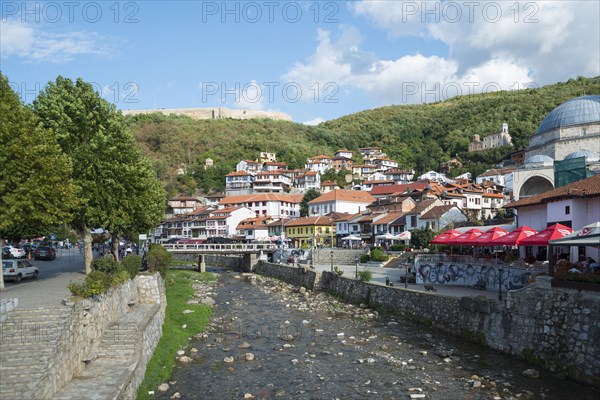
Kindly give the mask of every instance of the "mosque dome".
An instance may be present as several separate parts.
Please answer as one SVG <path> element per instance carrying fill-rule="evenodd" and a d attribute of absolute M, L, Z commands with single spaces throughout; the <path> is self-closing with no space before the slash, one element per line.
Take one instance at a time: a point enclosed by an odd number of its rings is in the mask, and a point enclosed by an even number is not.
<path fill-rule="evenodd" d="M 553 165 L 554 161 L 551 157 L 544 155 L 536 155 L 531 157 L 530 157 L 525 161 L 524 165 L 532 164 Z"/>
<path fill-rule="evenodd" d="M 581 157 L 585 157 L 586 161 L 589 162 L 595 162 L 600 161 L 600 154 L 596 152 L 588 150 L 580 150 L 575 152 L 574 152 L 567 155 L 567 156 L 563 159 L 568 160 Z"/>
<path fill-rule="evenodd" d="M 590 123 L 600 123 L 600 95 L 590 95 L 572 99 L 558 106 L 549 113 L 542 121 L 535 133 L 537 135 L 558 128 Z"/>

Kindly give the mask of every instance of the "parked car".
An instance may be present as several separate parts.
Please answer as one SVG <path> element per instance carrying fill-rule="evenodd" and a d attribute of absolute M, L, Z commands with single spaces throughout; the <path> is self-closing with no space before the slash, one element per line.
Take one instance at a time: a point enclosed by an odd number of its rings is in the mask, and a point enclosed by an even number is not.
<path fill-rule="evenodd" d="M 21 281 L 21 279 L 29 277 L 35 279 L 39 273 L 39 269 L 26 260 L 2 260 L 2 271 L 4 280 L 12 280 L 17 283 Z"/>
<path fill-rule="evenodd" d="M 47 246 L 39 246 L 35 249 L 34 254 L 34 259 L 54 260 L 56 257 L 56 251 L 53 247 Z"/>
<path fill-rule="evenodd" d="M 18 248 L 10 245 L 5 247 L 3 250 L 3 255 L 6 254 L 10 254 L 10 258 L 22 258 L 26 256 L 26 252 L 24 249 Z"/>

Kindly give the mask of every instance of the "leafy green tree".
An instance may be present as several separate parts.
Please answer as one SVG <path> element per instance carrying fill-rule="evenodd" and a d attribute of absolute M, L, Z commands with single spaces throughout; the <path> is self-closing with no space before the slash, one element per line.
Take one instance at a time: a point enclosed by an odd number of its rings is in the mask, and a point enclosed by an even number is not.
<path fill-rule="evenodd" d="M 22 104 L 17 95 L 10 87 L 7 78 L 0 73 L 0 166 L 0 240 L 7 238 L 15 241 L 21 238 L 34 236 L 44 232 L 50 227 L 61 223 L 70 219 L 72 210 L 77 204 L 77 186 L 71 181 L 72 166 L 69 159 L 62 152 L 53 133 L 41 127 L 33 112 Z M 0 290 L 4 288 L 2 276 L 0 276 Z"/>
<path fill-rule="evenodd" d="M 412 231 L 411 236 L 411 246 L 415 248 L 423 248 L 428 246 L 431 241 L 435 237 L 434 232 L 430 229 L 417 229 Z"/>
<path fill-rule="evenodd" d="M 33 102 L 34 111 L 39 117 L 44 127 L 54 132 L 63 151 L 70 159 L 73 166 L 72 179 L 80 188 L 81 201 L 73 214 L 71 224 L 83 237 L 86 272 L 91 272 L 92 250 L 92 238 L 90 230 L 95 227 L 109 227 L 115 230 L 123 229 L 132 223 L 133 210 L 147 205 L 136 202 L 144 188 L 134 186 L 141 183 L 136 180 L 141 158 L 132 135 L 125 125 L 122 116 L 116 112 L 115 106 L 107 102 L 96 93 L 91 85 L 80 79 L 74 81 L 59 76 L 55 82 L 50 82 Z"/>
<path fill-rule="evenodd" d="M 300 204 L 300 213 L 301 217 L 305 217 L 308 216 L 308 203 L 312 200 L 321 196 L 321 194 L 318 190 L 314 189 L 309 189 L 304 195 L 303 199 Z"/>

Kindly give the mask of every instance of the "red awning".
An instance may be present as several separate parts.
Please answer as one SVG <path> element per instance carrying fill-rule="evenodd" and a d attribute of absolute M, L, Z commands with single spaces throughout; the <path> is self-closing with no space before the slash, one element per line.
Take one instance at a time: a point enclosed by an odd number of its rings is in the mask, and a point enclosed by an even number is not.
<path fill-rule="evenodd" d="M 568 227 L 561 224 L 554 224 L 541 231 L 535 235 L 521 241 L 519 245 L 522 246 L 547 246 L 549 241 L 559 239 L 571 233 L 572 233 L 572 229 Z"/>
<path fill-rule="evenodd" d="M 466 245 L 479 246 L 495 246 L 496 244 L 494 241 L 507 235 L 509 232 L 502 228 L 498 227 L 495 227 L 490 229 L 478 237 L 470 241 L 465 242 Z"/>
<path fill-rule="evenodd" d="M 467 242 L 470 242 L 483 234 L 483 232 L 476 228 L 474 228 L 452 239 L 447 241 L 446 244 L 459 245 L 466 245 Z"/>
<path fill-rule="evenodd" d="M 538 232 L 533 229 L 527 226 L 522 226 L 517 228 L 510 233 L 494 241 L 493 245 L 514 246 L 518 246 L 523 240 L 536 234 Z"/>
<path fill-rule="evenodd" d="M 452 239 L 460 235 L 461 234 L 458 230 L 452 229 L 444 232 L 436 236 L 430 243 L 433 244 L 447 244 L 447 241 Z"/>

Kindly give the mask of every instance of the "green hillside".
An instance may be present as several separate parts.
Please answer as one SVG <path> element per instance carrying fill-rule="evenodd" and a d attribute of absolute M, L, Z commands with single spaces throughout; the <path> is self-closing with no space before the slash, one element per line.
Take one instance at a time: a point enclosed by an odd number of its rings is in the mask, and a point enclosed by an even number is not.
<path fill-rule="evenodd" d="M 517 148 L 524 147 L 545 115 L 562 102 L 578 96 L 600 93 L 600 77 L 580 78 L 535 89 L 463 96 L 436 103 L 417 105 L 391 106 L 368 110 L 326 122 L 314 127 L 283 121 L 261 120 L 235 120 L 231 119 L 198 121 L 179 116 L 164 116 L 160 114 L 129 116 L 128 120 L 136 138 L 144 151 L 154 162 L 159 176 L 165 183 L 170 194 L 192 193 L 197 187 L 204 191 L 222 190 L 224 183 L 223 176 L 233 170 L 240 159 L 255 159 L 260 151 L 276 152 L 280 161 L 287 162 L 293 168 L 302 168 L 307 158 L 322 153 L 332 155 L 335 150 L 343 148 L 355 151 L 360 147 L 379 146 L 403 168 L 413 168 L 419 173 L 438 168 L 441 162 L 455 156 L 465 164 L 465 170 L 478 174 L 502 159 Z M 499 132 L 504 122 L 509 123 L 509 130 L 515 147 L 498 149 L 481 153 L 467 153 L 467 147 L 474 134 L 486 135 Z M 207 156 L 215 160 L 215 167 L 205 171 L 203 165 Z M 184 176 L 176 176 L 175 171 L 183 163 L 188 171 Z"/>

